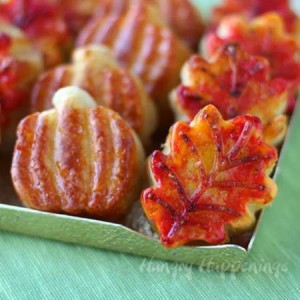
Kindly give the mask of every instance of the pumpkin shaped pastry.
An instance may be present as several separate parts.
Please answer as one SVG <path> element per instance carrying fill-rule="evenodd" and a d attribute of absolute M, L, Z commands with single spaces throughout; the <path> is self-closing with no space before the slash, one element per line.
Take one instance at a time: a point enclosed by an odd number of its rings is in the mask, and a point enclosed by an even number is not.
<path fill-rule="evenodd" d="M 69 86 L 77 86 L 85 90 L 95 99 L 96 103 L 112 109 L 119 113 L 132 127 L 138 133 L 142 140 L 146 142 L 155 129 L 157 121 L 155 106 L 149 97 L 139 79 L 125 69 L 120 67 L 109 49 L 103 46 L 98 46 L 94 45 L 76 49 L 73 54 L 73 62 L 69 65 L 63 65 L 48 71 L 41 75 L 34 88 L 32 95 L 32 102 L 31 109 L 33 112 L 46 110 L 52 107 L 52 98 L 54 94 L 59 88 Z"/>
<path fill-rule="evenodd" d="M 194 49 L 198 46 L 199 41 L 204 29 L 204 25 L 201 16 L 197 9 L 190 0 L 120 0 L 112 0 L 108 1 L 92 0 L 53 0 L 58 3 L 59 3 L 60 7 L 71 30 L 75 35 L 82 29 L 87 22 L 95 13 L 99 8 L 99 11 L 103 12 L 103 8 L 107 9 L 107 4 L 110 4 L 110 9 L 117 13 L 121 13 L 124 8 L 125 11 L 127 5 L 136 5 L 137 1 L 141 1 L 146 2 L 151 5 L 156 6 L 156 15 L 161 14 L 162 21 L 167 25 L 190 47 Z"/>
<path fill-rule="evenodd" d="M 99 219 L 116 221 L 123 217 L 129 210 L 133 200 L 139 195 L 139 182 L 143 164 L 144 154 L 142 147 L 134 132 L 126 122 L 115 112 L 103 107 L 98 107 L 93 99 L 84 91 L 76 87 L 69 87 L 58 90 L 53 99 L 54 109 L 31 115 L 22 120 L 18 128 L 18 137 L 13 158 L 12 169 L 12 177 L 15 188 L 24 205 L 37 210 L 81 216 L 86 216 Z"/>
<path fill-rule="evenodd" d="M 274 79 L 270 79 L 270 68 L 269 63 L 265 58 L 248 54 L 237 44 L 229 43 L 224 46 L 219 52 L 208 61 L 197 55 L 192 56 L 184 66 L 182 72 L 182 83 L 172 94 L 170 99 L 174 111 L 178 120 L 183 120 L 191 122 L 200 109 L 209 104 L 216 106 L 225 119 L 230 119 L 239 115 L 250 114 L 254 115 L 260 118 L 264 126 L 263 131 L 264 140 L 268 143 L 275 145 L 279 144 L 283 139 L 286 133 L 287 127 L 287 117 L 284 115 L 287 107 L 288 99 L 288 90 L 286 81 L 278 78 Z"/>
<path fill-rule="evenodd" d="M 155 99 L 162 110 L 167 109 L 168 105 L 167 97 L 169 92 L 178 84 L 180 68 L 191 53 L 190 49 L 167 27 L 162 22 L 159 12 L 155 6 L 150 6 L 143 1 L 135 0 L 130 1 L 122 0 L 119 1 L 103 0 L 99 9 L 81 32 L 77 40 L 77 46 L 81 46 L 91 44 L 104 44 L 112 48 L 114 55 L 121 63 L 125 67 L 129 69 L 141 79 L 150 95 Z"/>
<path fill-rule="evenodd" d="M 271 67 L 271 78 L 283 78 L 289 83 L 289 110 L 293 109 L 295 103 L 296 97 L 300 82 L 299 42 L 295 38 L 284 30 L 284 25 L 280 16 L 275 13 L 269 13 L 248 22 L 245 18 L 238 16 L 232 16 L 224 19 L 220 24 L 216 32 L 207 34 L 203 41 L 202 46 L 203 54 L 208 57 L 213 55 L 223 46 L 229 42 L 236 42 L 242 45 L 245 50 L 251 54 L 263 56 L 269 60 Z"/>
<path fill-rule="evenodd" d="M 17 28 L 7 23 L 0 20 L 0 104 L 1 108 L 0 121 L 0 125 L 2 133 L 3 142 L 1 147 L 3 151 L 4 144 L 8 151 L 14 142 L 15 138 L 15 133 L 18 122 L 28 113 L 28 109 L 31 90 L 36 79 L 43 68 L 42 56 L 40 52 L 36 50 L 26 35 Z"/>
<path fill-rule="evenodd" d="M 250 115 L 237 117 L 225 122 L 216 108 L 209 104 L 197 115 L 190 125 L 183 122 L 176 122 L 171 129 L 163 152 L 155 151 L 150 158 L 150 170 L 153 186 L 147 189 L 142 193 L 141 200 L 146 215 L 158 231 L 163 247 L 177 247 L 192 242 L 198 242 L 210 244 L 221 244 L 229 241 L 230 237 L 250 228 L 255 224 L 255 213 L 270 203 L 275 196 L 277 191 L 276 185 L 269 176 L 277 159 L 277 152 L 275 148 L 265 143 L 262 139 L 262 126 L 258 118 Z"/>
<path fill-rule="evenodd" d="M 46 68 L 51 67 L 64 61 L 68 53 L 71 46 L 71 36 L 59 7 L 59 6 L 52 2 L 52 0 L 11 0 L 0 3 L 0 18 L 2 18 L 18 27 L 25 32 L 38 49 L 43 53 Z"/>
<path fill-rule="evenodd" d="M 299 18 L 295 12 L 291 9 L 289 0 L 274 0 L 270 1 L 252 0 L 223 0 L 223 3 L 213 9 L 212 22 L 213 25 L 219 24 L 221 20 L 225 17 L 229 15 L 237 14 L 242 15 L 249 19 L 251 19 L 266 13 L 271 12 L 276 12 L 282 17 L 286 31 L 290 33 L 295 35 L 296 37 L 300 37 L 300 22 Z"/>

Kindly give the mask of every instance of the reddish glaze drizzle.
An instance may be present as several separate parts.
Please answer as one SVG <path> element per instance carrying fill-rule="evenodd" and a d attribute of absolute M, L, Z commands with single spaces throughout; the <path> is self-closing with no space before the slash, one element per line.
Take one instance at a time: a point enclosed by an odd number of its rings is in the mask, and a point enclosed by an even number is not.
<path fill-rule="evenodd" d="M 270 80 L 270 70 L 269 63 L 264 58 L 256 56 L 252 56 L 243 51 L 237 44 L 229 44 L 225 45 L 218 54 L 213 62 L 209 63 L 199 56 L 195 55 L 188 61 L 186 67 L 194 81 L 200 80 L 201 83 L 187 86 L 183 85 L 179 86 L 177 90 L 177 103 L 188 118 L 189 122 L 193 119 L 200 109 L 209 104 L 215 105 L 219 110 L 225 119 L 230 119 L 242 114 L 246 114 L 256 107 L 262 107 L 255 110 L 261 114 L 258 116 L 265 120 L 264 115 L 272 109 L 276 110 L 278 105 L 274 103 L 270 107 L 270 98 L 280 98 L 287 90 L 287 82 L 282 79 L 276 79 Z M 282 103 L 278 103 L 281 107 L 286 100 L 282 99 Z M 263 108 L 261 104 L 265 104 Z"/>
<path fill-rule="evenodd" d="M 246 209 L 247 204 L 252 203 L 264 205 L 270 202 L 274 193 L 274 187 L 267 183 L 265 173 L 268 168 L 273 166 L 277 159 L 277 153 L 276 149 L 262 142 L 260 134 L 261 130 L 261 124 L 258 118 L 250 116 L 241 116 L 225 123 L 214 106 L 206 106 L 196 118 L 192 126 L 182 122 L 178 122 L 174 125 L 168 138 L 171 153 L 165 154 L 157 150 L 152 155 L 150 163 L 152 172 L 157 186 L 144 190 L 141 200 L 145 211 L 149 219 L 153 221 L 160 234 L 163 245 L 167 247 L 176 247 L 192 241 L 200 240 L 212 244 L 224 243 L 228 238 L 225 227 L 248 216 Z M 209 161 L 211 156 L 214 161 Z M 197 133 L 201 131 L 201 136 Z M 210 149 L 210 154 L 206 153 Z"/>
<path fill-rule="evenodd" d="M 276 14 L 267 14 L 255 19 L 249 23 L 244 19 L 239 16 L 226 19 L 219 25 L 226 29 L 226 36 L 221 37 L 214 33 L 208 33 L 204 47 L 209 56 L 215 54 L 225 44 L 232 42 L 238 43 L 248 52 L 253 55 L 263 56 L 269 60 L 271 68 L 271 74 L 272 78 L 283 78 L 288 82 L 289 88 L 290 110 L 293 109 L 293 106 L 300 81 L 300 64 L 298 60 L 299 49 L 299 45 L 296 39 L 292 36 L 281 30 L 283 25 L 280 16 Z"/>

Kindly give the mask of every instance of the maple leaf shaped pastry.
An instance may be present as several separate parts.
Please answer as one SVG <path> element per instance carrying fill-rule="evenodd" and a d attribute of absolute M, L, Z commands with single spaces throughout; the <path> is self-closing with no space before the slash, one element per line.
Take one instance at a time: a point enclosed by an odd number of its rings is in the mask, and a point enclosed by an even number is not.
<path fill-rule="evenodd" d="M 18 27 L 24 31 L 36 46 L 44 55 L 45 66 L 48 68 L 65 61 L 65 57 L 68 53 L 71 46 L 71 36 L 59 7 L 51 0 L 11 0 L 0 3 L 0 17 Z"/>
<path fill-rule="evenodd" d="M 54 109 L 31 115 L 22 120 L 18 127 L 17 140 L 13 157 L 12 170 L 12 177 L 15 188 L 23 204 L 31 208 L 44 211 L 97 218 L 107 220 L 120 220 L 128 211 L 132 203 L 138 196 L 140 191 L 139 187 L 141 174 L 143 169 L 144 154 L 143 149 L 135 133 L 125 121 L 115 112 L 102 106 L 97 107 L 95 101 L 84 91 L 76 87 L 69 87 L 58 90 L 53 99 Z"/>
<path fill-rule="evenodd" d="M 214 54 L 225 44 L 229 42 L 236 42 L 242 45 L 245 50 L 251 54 L 265 57 L 269 60 L 271 67 L 271 74 L 272 78 L 284 78 L 289 84 L 289 106 L 291 111 L 295 103 L 296 95 L 298 90 L 300 81 L 299 44 L 295 38 L 284 30 L 283 22 L 279 15 L 275 13 L 267 13 L 248 22 L 246 19 L 240 16 L 232 16 L 223 19 L 218 28 L 216 33 L 208 33 L 204 39 L 202 45 L 203 54 L 208 57 Z"/>
<path fill-rule="evenodd" d="M 35 85 L 32 94 L 31 109 L 33 112 L 46 110 L 52 107 L 52 98 L 55 92 L 60 88 L 68 86 L 77 86 L 85 90 L 95 99 L 96 103 L 112 109 L 120 114 L 132 127 L 139 135 L 146 142 L 156 128 L 157 120 L 155 105 L 149 97 L 139 79 L 127 70 L 120 67 L 109 48 L 102 46 L 92 45 L 76 49 L 73 54 L 73 60 L 72 64 L 59 66 L 42 74 Z"/>
<path fill-rule="evenodd" d="M 274 0 L 270 1 L 252 0 L 223 0 L 223 2 L 220 6 L 216 6 L 213 10 L 212 19 L 212 23 L 215 25 L 219 24 L 225 16 L 236 14 L 242 15 L 249 19 L 251 19 L 263 14 L 270 12 L 275 12 L 279 14 L 282 18 L 284 22 L 285 28 L 289 33 L 293 34 L 297 37 L 299 37 L 300 31 L 300 22 L 299 18 L 295 12 L 291 9 L 289 0 Z"/>
<path fill-rule="evenodd" d="M 187 59 L 191 53 L 190 49 L 165 25 L 156 6 L 149 6 L 144 1 L 104 0 L 95 15 L 81 31 L 77 40 L 77 46 L 82 46 L 90 44 L 104 44 L 111 48 L 115 56 L 123 66 L 129 69 L 141 79 L 147 90 L 160 107 L 162 111 L 167 110 L 169 106 L 167 101 L 169 92 L 179 83 L 179 72 L 183 64 Z"/>
<path fill-rule="evenodd" d="M 1 146 L 9 149 L 14 142 L 15 136 L 15 132 L 18 122 L 27 114 L 28 110 L 29 100 L 32 87 L 39 74 L 43 69 L 43 64 L 41 52 L 37 51 L 24 33 L 17 28 L 7 23 L 0 20 L 0 104 L 1 108 L 0 125 L 3 142 Z"/>
<path fill-rule="evenodd" d="M 154 185 L 143 192 L 141 198 L 142 205 L 147 217 L 153 222 L 160 236 L 161 241 L 164 247 L 177 247 L 192 242 L 199 241 L 211 244 L 218 244 L 228 242 L 231 232 L 240 232 L 249 228 L 255 223 L 255 213 L 270 203 L 277 193 L 277 186 L 269 176 L 277 160 L 277 150 L 262 140 L 262 126 L 258 118 L 250 115 L 240 116 L 225 122 L 216 108 L 209 104 L 197 115 L 190 125 L 183 122 L 177 122 L 171 129 L 163 152 L 155 151 L 152 155 L 150 161 L 151 175 Z"/>
<path fill-rule="evenodd" d="M 208 104 L 212 104 L 217 107 L 224 119 L 230 119 L 239 115 L 250 114 L 254 115 L 260 118 L 264 127 L 263 132 L 264 140 L 268 143 L 275 145 L 279 144 L 285 136 L 287 128 L 287 118 L 284 114 L 286 110 L 288 99 L 288 92 L 286 80 L 278 79 L 270 79 L 270 68 L 269 63 L 265 58 L 248 54 L 237 44 L 230 43 L 222 47 L 220 51 L 208 61 L 197 55 L 192 56 L 184 66 L 182 72 L 182 83 L 172 94 L 170 98 L 172 107 L 177 117 L 177 120 L 184 120 L 190 122 L 201 109 Z"/>

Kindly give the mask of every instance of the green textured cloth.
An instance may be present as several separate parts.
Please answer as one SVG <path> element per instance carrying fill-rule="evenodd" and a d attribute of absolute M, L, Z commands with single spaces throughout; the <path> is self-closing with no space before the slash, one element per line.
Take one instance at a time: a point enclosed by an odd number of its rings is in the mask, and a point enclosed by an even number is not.
<path fill-rule="evenodd" d="M 279 194 L 273 205 L 266 211 L 253 248 L 240 273 L 236 274 L 226 274 L 189 266 L 117 253 L 23 236 L 9 233 L 0 232 L 0 299 L 93 299 L 97 298 L 114 299 L 190 299 L 197 298 L 218 299 L 222 298 L 235 299 L 300 299 L 300 226 L 299 222 L 300 208 L 300 110 L 298 110 L 298 117 L 288 138 L 289 142 L 289 147 L 283 157 L 283 163 L 278 175 Z"/>

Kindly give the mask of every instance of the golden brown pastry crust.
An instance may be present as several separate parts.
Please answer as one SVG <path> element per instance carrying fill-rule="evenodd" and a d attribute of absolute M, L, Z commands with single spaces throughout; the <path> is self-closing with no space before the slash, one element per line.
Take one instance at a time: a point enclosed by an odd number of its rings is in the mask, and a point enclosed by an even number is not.
<path fill-rule="evenodd" d="M 163 106 L 168 106 L 167 100 L 167 96 L 170 91 L 179 81 L 179 72 L 182 65 L 191 52 L 169 28 L 163 26 L 158 13 L 154 6 L 150 6 L 140 1 L 125 1 L 127 0 L 116 1 L 104 0 L 101 6 L 94 17 L 81 32 L 77 41 L 77 46 L 92 44 L 104 44 L 112 48 L 115 55 L 122 65 L 128 68 L 141 78 L 146 87 L 147 91 Z"/>
<path fill-rule="evenodd" d="M 1 149 L 6 151 L 10 149 L 15 139 L 15 133 L 18 122 L 25 116 L 28 111 L 29 100 L 32 87 L 39 74 L 43 69 L 42 54 L 36 50 L 24 33 L 15 27 L 5 22 L 0 20 L 0 96 L 1 112 L 0 125 L 2 133 L 2 139 L 3 141 Z"/>
<path fill-rule="evenodd" d="M 132 127 L 145 142 L 153 132 L 156 127 L 157 122 L 156 112 L 154 104 L 147 94 L 138 78 L 126 70 L 120 67 L 114 58 L 110 50 L 103 46 L 98 46 L 94 45 L 75 49 L 73 56 L 73 63 L 69 65 L 60 66 L 45 73 L 40 77 L 35 86 L 32 95 L 31 112 L 42 111 L 52 107 L 52 98 L 54 94 L 59 88 L 72 85 L 77 86 L 85 90 L 95 99 L 96 103 L 112 109 L 120 114 Z"/>
<path fill-rule="evenodd" d="M 18 129 L 18 139 L 15 149 L 12 167 L 12 177 L 15 188 L 22 202 L 28 207 L 49 212 L 64 213 L 80 216 L 87 216 L 107 220 L 117 220 L 126 214 L 131 205 L 132 201 L 138 197 L 139 189 L 139 182 L 144 154 L 140 143 L 131 128 L 117 113 L 103 107 L 97 107 L 93 99 L 84 91 L 75 87 L 60 89 L 54 96 L 55 109 L 30 115 L 21 122 Z"/>

